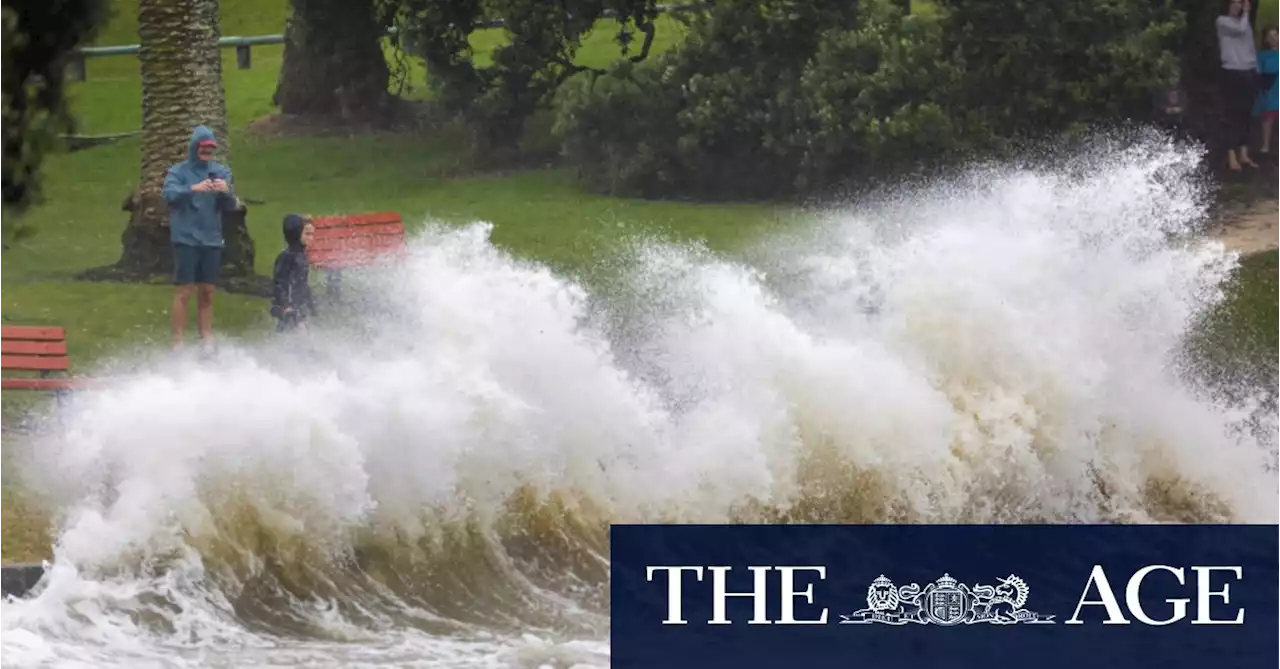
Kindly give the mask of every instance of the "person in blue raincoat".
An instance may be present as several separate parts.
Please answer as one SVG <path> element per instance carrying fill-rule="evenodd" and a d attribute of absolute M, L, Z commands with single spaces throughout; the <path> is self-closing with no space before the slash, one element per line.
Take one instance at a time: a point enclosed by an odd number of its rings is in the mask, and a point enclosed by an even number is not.
<path fill-rule="evenodd" d="M 1269 154 L 1280 98 L 1280 92 L 1277 87 L 1277 75 L 1280 70 L 1280 54 L 1277 50 L 1280 39 L 1277 28 L 1271 27 L 1265 32 L 1263 49 L 1258 53 L 1258 71 L 1260 76 L 1262 92 L 1258 96 L 1254 109 L 1255 115 L 1259 116 L 1261 124 L 1261 153 Z"/>
<path fill-rule="evenodd" d="M 213 307 L 214 287 L 219 278 L 222 253 L 225 244 L 222 233 L 222 213 L 234 210 L 237 205 L 231 169 L 215 160 L 217 141 L 213 132 L 205 126 L 199 125 L 194 129 L 189 142 L 187 159 L 170 167 L 164 181 L 162 193 L 170 212 L 170 237 L 173 250 L 175 291 L 172 304 L 171 325 L 174 349 L 181 347 L 188 318 L 188 306 L 193 292 L 197 297 L 197 318 L 202 347 L 206 353 L 212 351 Z"/>

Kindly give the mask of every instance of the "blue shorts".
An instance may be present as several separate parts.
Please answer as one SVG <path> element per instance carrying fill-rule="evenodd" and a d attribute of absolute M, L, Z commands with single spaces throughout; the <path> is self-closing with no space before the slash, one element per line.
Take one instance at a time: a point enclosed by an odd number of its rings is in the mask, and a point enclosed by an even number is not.
<path fill-rule="evenodd" d="M 222 252 L 222 247 L 195 246 L 173 243 L 174 263 L 174 285 L 204 284 L 215 284 L 220 276 L 220 268 Z"/>

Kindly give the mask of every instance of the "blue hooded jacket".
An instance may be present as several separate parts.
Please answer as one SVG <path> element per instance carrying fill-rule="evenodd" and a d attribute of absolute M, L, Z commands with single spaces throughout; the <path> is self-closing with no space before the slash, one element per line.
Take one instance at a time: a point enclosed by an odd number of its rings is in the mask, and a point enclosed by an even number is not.
<path fill-rule="evenodd" d="M 214 247 L 225 246 L 222 234 L 221 213 L 234 209 L 236 201 L 231 169 L 215 161 L 205 162 L 198 157 L 197 146 L 200 141 L 215 139 L 213 131 L 200 124 L 193 131 L 189 143 L 187 160 L 172 166 L 167 172 L 162 189 L 162 194 L 170 209 L 170 238 L 173 243 L 195 246 Z M 208 178 L 212 174 L 228 183 L 228 193 L 210 192 L 192 192 L 191 187 Z"/>
<path fill-rule="evenodd" d="M 1258 72 L 1263 84 L 1263 89 L 1259 94 L 1254 106 L 1254 114 L 1257 115 L 1264 111 L 1276 111 L 1280 105 L 1280 95 L 1277 84 L 1277 76 L 1280 72 L 1280 54 L 1276 50 L 1269 49 L 1258 52 Z"/>

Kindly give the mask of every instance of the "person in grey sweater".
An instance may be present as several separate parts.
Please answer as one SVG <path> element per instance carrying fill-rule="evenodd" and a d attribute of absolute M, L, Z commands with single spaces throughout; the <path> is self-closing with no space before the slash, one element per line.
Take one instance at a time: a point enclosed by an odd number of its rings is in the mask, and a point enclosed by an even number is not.
<path fill-rule="evenodd" d="M 1242 166 L 1258 167 L 1248 156 L 1252 110 L 1257 91 L 1257 59 L 1252 27 L 1249 20 L 1250 0 L 1227 0 L 1225 13 L 1216 18 L 1216 28 L 1221 62 L 1220 83 L 1223 107 L 1223 143 L 1227 150 L 1228 168 L 1238 172 Z"/>

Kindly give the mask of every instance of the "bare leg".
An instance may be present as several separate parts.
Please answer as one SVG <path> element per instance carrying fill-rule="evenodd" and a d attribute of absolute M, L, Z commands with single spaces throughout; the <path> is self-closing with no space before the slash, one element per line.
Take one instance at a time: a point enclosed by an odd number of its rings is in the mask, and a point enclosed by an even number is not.
<path fill-rule="evenodd" d="M 1268 117 L 1262 120 L 1261 129 L 1261 136 L 1262 144 L 1260 152 L 1264 154 L 1269 153 L 1274 122 L 1274 118 Z"/>
<path fill-rule="evenodd" d="M 198 327 L 203 346 L 207 349 L 212 346 L 213 329 L 213 299 L 215 286 L 211 284 L 198 284 L 197 288 L 198 314 Z"/>
<path fill-rule="evenodd" d="M 1241 165 L 1236 156 L 1235 149 L 1228 149 L 1227 154 L 1228 167 L 1231 171 L 1235 171 L 1237 172 L 1241 170 Z"/>
<path fill-rule="evenodd" d="M 1252 161 L 1248 154 L 1248 145 L 1242 145 L 1239 149 L 1239 161 L 1241 165 L 1252 167 L 1259 167 L 1256 163 Z"/>
<path fill-rule="evenodd" d="M 188 307 L 191 296 L 195 289 L 194 285 L 180 285 L 175 287 L 171 310 L 171 327 L 173 348 L 178 349 L 183 343 L 184 333 L 188 317 Z"/>

